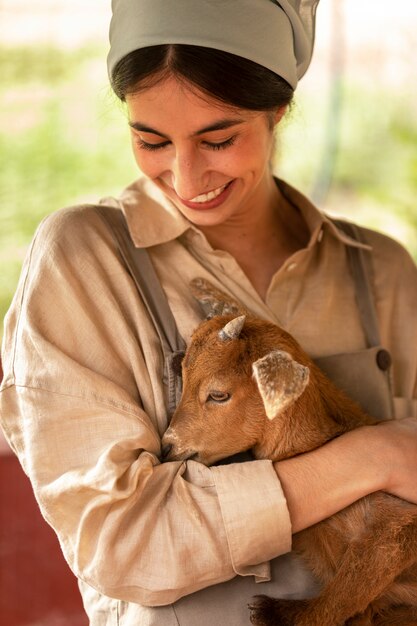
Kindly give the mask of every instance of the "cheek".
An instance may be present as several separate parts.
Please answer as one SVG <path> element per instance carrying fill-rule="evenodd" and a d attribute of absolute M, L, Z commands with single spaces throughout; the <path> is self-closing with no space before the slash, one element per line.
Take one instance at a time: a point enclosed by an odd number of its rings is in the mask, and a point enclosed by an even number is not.
<path fill-rule="evenodd" d="M 164 170 L 165 166 L 163 161 L 164 161 L 160 154 L 145 150 L 138 147 L 135 140 L 132 140 L 132 148 L 135 160 L 140 170 L 146 175 L 151 178 L 157 178 Z"/>
<path fill-rule="evenodd" d="M 252 158 L 259 163 L 269 163 L 271 158 L 274 145 L 274 137 L 272 133 L 270 134 L 259 137 L 253 148 L 252 154 Z"/>
<path fill-rule="evenodd" d="M 242 145 L 240 149 L 236 149 L 230 156 L 228 164 L 225 157 L 225 165 L 231 174 L 235 174 L 236 177 L 248 175 L 255 176 L 262 173 L 265 167 L 269 162 L 272 149 L 272 142 L 269 137 L 262 136 L 251 141 L 249 145 Z"/>

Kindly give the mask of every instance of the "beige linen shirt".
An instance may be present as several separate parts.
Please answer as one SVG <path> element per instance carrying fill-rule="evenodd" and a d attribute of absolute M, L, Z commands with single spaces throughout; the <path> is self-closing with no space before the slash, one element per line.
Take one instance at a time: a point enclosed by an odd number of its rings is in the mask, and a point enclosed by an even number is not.
<path fill-rule="evenodd" d="M 4 378 L 0 395 L 0 419 L 7 438 L 31 480 L 44 517 L 57 531 L 64 555 L 82 583 L 86 605 L 103 606 L 101 624 L 179 624 L 163 609 L 150 609 L 141 620 L 134 608 L 167 605 L 186 595 L 240 575 L 268 580 L 270 559 L 291 550 L 291 525 L 284 495 L 270 461 L 255 461 L 208 468 L 193 461 L 160 464 L 160 438 L 167 426 L 162 354 L 157 335 L 133 282 L 118 253 L 111 234 L 93 205 L 63 209 L 46 218 L 39 227 L 28 255 L 14 300 L 6 319 L 3 349 Z M 201 275 L 245 304 L 254 314 L 284 326 L 314 358 L 366 348 L 346 256 L 347 246 L 364 246 L 345 235 L 298 192 L 279 181 L 280 190 L 304 217 L 310 231 L 309 245 L 291 256 L 274 276 L 264 303 L 232 256 L 211 247 L 202 233 L 188 222 L 150 181 L 141 178 L 118 198 L 102 201 L 124 210 L 135 246 L 148 248 L 182 336 L 188 341 L 202 314 L 189 289 L 189 281 Z M 417 270 L 411 258 L 399 244 L 384 235 L 363 229 L 372 250 L 375 298 L 383 345 L 393 357 L 393 386 L 397 418 L 417 414 Z M 134 616 L 119 622 L 120 611 Z"/>

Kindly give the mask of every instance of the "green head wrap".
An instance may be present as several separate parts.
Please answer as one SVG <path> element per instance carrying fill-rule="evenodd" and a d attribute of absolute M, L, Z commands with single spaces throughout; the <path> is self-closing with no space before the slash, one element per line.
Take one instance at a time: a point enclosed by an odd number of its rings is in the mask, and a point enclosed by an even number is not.
<path fill-rule="evenodd" d="M 110 28 L 110 51 L 108 57 L 108 70 L 110 79 L 118 62 L 129 53 L 144 47 L 165 44 L 186 44 L 218 49 L 253 61 L 271 70 L 283 78 L 294 88 L 309 66 L 314 43 L 315 10 L 319 0 L 112 0 L 113 15 Z"/>

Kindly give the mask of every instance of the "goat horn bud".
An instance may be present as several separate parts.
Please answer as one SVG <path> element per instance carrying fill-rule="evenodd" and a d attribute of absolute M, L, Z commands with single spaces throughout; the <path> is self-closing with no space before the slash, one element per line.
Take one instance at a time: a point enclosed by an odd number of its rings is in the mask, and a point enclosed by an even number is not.
<path fill-rule="evenodd" d="M 237 339 L 239 336 L 245 323 L 246 317 L 244 314 L 233 319 L 226 324 L 219 332 L 219 338 L 223 341 L 233 339 Z"/>

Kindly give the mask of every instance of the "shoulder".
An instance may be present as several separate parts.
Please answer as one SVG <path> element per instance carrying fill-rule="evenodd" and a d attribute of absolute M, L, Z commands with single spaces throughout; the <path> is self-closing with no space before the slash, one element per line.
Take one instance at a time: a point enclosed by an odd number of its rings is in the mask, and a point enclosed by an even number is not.
<path fill-rule="evenodd" d="M 42 221 L 38 227 L 27 255 L 24 271 L 29 272 L 32 276 L 37 275 L 39 279 L 46 276 L 58 278 L 67 275 L 78 276 L 80 280 L 100 271 L 114 272 L 121 267 L 120 257 L 115 239 L 111 229 L 100 214 L 100 206 L 91 204 L 67 207 L 50 214 Z M 110 211 L 120 214 L 120 209 L 110 207 Z"/>
<path fill-rule="evenodd" d="M 360 229 L 365 240 L 372 248 L 371 252 L 375 271 L 382 270 L 389 275 L 397 274 L 406 272 L 412 274 L 417 280 L 417 267 L 415 262 L 409 251 L 399 242 L 393 238 L 380 232 L 367 228 L 361 227 Z"/>
<path fill-rule="evenodd" d="M 357 226 L 362 233 L 365 240 L 377 253 L 384 254 L 390 253 L 401 257 L 409 257 L 410 255 L 402 243 L 391 236 L 376 230 L 362 226 Z"/>
<path fill-rule="evenodd" d="M 40 224 L 35 235 L 35 240 L 54 246 L 65 242 L 69 243 L 74 239 L 78 241 L 87 239 L 93 237 L 101 232 L 106 232 L 106 226 L 100 214 L 100 206 L 92 204 L 83 204 L 64 208 L 56 211 L 47 216 Z M 114 208 L 113 211 L 119 211 Z"/>
<path fill-rule="evenodd" d="M 417 265 L 408 250 L 400 243 L 388 235 L 366 228 L 360 228 L 365 240 L 371 247 L 371 255 L 375 289 L 377 300 L 381 306 L 384 302 L 389 303 L 389 309 L 392 313 L 394 309 L 403 312 L 417 308 Z"/>
<path fill-rule="evenodd" d="M 415 261 L 409 251 L 400 242 L 388 235 L 381 232 L 344 219 L 337 219 L 324 214 L 325 219 L 331 228 L 338 231 L 338 238 L 343 245 L 340 249 L 352 246 L 352 240 L 366 245 L 365 253 L 370 255 L 375 272 L 382 273 L 387 277 L 397 275 L 405 272 L 417 279 L 417 267 Z"/>
<path fill-rule="evenodd" d="M 342 235 L 341 240 L 345 246 L 352 247 L 352 239 L 366 245 L 365 254 L 370 256 L 373 278 L 377 296 L 381 299 L 392 301 L 393 298 L 400 299 L 404 298 L 408 301 L 417 303 L 417 266 L 410 252 L 399 242 L 390 236 L 378 231 L 348 221 L 330 219 Z M 349 239 L 345 240 L 346 234 Z"/>
<path fill-rule="evenodd" d="M 108 215 L 112 216 L 113 222 L 121 217 L 122 213 L 120 209 L 116 207 L 91 204 L 84 204 L 61 209 L 47 216 L 39 225 L 32 243 L 32 255 L 43 255 L 46 250 L 49 257 L 71 259 L 73 263 L 77 257 L 85 260 L 91 257 L 100 256 L 116 249 L 115 241 L 111 225 L 103 216 L 103 211 Z"/>

